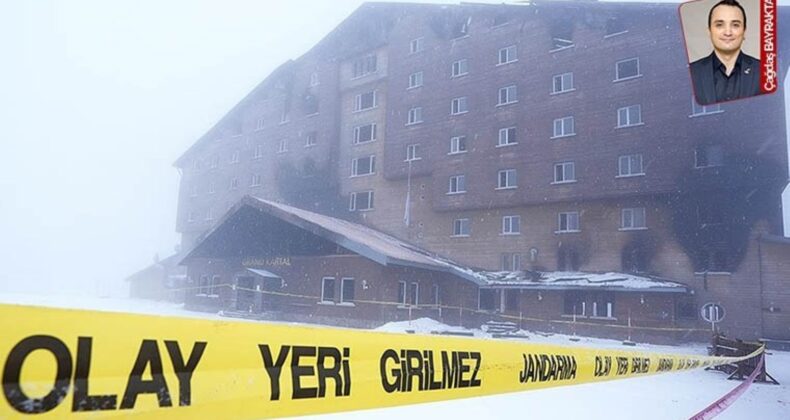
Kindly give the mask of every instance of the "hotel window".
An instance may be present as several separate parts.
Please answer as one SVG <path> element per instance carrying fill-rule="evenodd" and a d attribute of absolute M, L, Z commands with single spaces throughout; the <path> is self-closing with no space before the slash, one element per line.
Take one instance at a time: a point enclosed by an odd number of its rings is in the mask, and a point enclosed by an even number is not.
<path fill-rule="evenodd" d="M 352 177 L 368 175 L 375 173 L 375 155 L 365 157 L 352 159 L 352 171 L 351 175 Z"/>
<path fill-rule="evenodd" d="M 462 59 L 457 61 L 453 62 L 451 72 L 451 77 L 457 77 L 462 76 L 468 74 L 468 59 Z"/>
<path fill-rule="evenodd" d="M 554 183 L 567 183 L 576 181 L 575 172 L 575 162 L 562 162 L 554 164 Z"/>
<path fill-rule="evenodd" d="M 317 132 L 315 131 L 311 131 L 306 134 L 305 139 L 305 147 L 311 147 L 316 145 L 317 143 Z"/>
<path fill-rule="evenodd" d="M 569 136 L 575 135 L 575 125 L 573 116 L 563 117 L 564 118 L 555 119 L 553 122 L 553 138 Z"/>
<path fill-rule="evenodd" d="M 618 176 L 623 177 L 639 175 L 644 175 L 643 163 L 643 159 L 641 154 L 632 154 L 630 155 L 624 155 L 619 157 L 618 162 Z"/>
<path fill-rule="evenodd" d="M 422 37 L 414 39 L 410 41 L 410 54 L 414 54 L 423 51 L 423 48 L 424 38 Z"/>
<path fill-rule="evenodd" d="M 616 63 L 616 76 L 615 81 L 625 80 L 636 77 L 641 76 L 640 71 L 638 58 L 630 58 L 632 59 L 621 60 Z"/>
<path fill-rule="evenodd" d="M 264 119 L 262 118 L 258 118 L 256 122 L 256 126 L 255 130 L 258 131 L 263 129 L 264 127 Z"/>
<path fill-rule="evenodd" d="M 520 234 L 520 215 L 513 215 L 511 216 L 503 216 L 502 221 L 502 235 L 515 235 Z"/>
<path fill-rule="evenodd" d="M 407 294 L 406 295 L 407 283 L 404 281 L 399 281 L 398 284 L 398 303 L 403 306 L 407 305 L 406 304 Z"/>
<path fill-rule="evenodd" d="M 414 107 L 409 110 L 408 113 L 407 125 L 411 125 L 416 124 L 423 122 L 422 115 L 422 108 L 420 107 Z"/>
<path fill-rule="evenodd" d="M 440 289 L 438 284 L 434 284 L 433 287 L 433 303 L 436 307 L 440 305 Z"/>
<path fill-rule="evenodd" d="M 278 143 L 278 147 L 277 152 L 280 153 L 284 153 L 288 151 L 288 143 L 287 139 L 280 139 Z"/>
<path fill-rule="evenodd" d="M 571 72 L 553 76 L 552 89 L 552 93 L 555 94 L 566 92 L 574 90 L 573 75 L 574 73 Z"/>
<path fill-rule="evenodd" d="M 457 194 L 466 192 L 465 185 L 465 175 L 456 175 L 449 178 L 449 187 L 448 194 Z"/>
<path fill-rule="evenodd" d="M 354 128 L 353 139 L 353 143 L 356 144 L 364 143 L 376 140 L 376 124 L 374 123 L 358 126 Z"/>
<path fill-rule="evenodd" d="M 467 97 L 460 97 L 452 99 L 451 104 L 451 114 L 453 115 L 462 114 L 468 112 Z"/>
<path fill-rule="evenodd" d="M 376 90 L 356 95 L 354 111 L 361 111 L 373 108 L 377 106 L 376 95 Z"/>
<path fill-rule="evenodd" d="M 201 275 L 199 279 L 198 287 L 197 291 L 198 291 L 197 295 L 200 296 L 204 296 L 208 295 L 210 288 L 210 280 L 209 276 L 205 275 Z"/>
<path fill-rule="evenodd" d="M 639 208 L 623 208 L 621 212 L 621 230 L 631 230 L 646 229 L 646 223 L 645 210 L 644 206 Z"/>
<path fill-rule="evenodd" d="M 638 125 L 642 125 L 641 110 L 641 105 L 632 105 L 625 107 L 619 108 L 617 112 L 617 128 L 620 128 Z"/>
<path fill-rule="evenodd" d="M 585 294 L 580 291 L 565 291 L 563 295 L 563 314 L 566 315 L 586 316 L 586 309 Z"/>
<path fill-rule="evenodd" d="M 506 13 L 500 13 L 495 16 L 492 23 L 492 27 L 497 27 L 502 26 L 510 22 L 510 15 Z"/>
<path fill-rule="evenodd" d="M 209 208 L 206 213 L 206 217 L 205 219 L 206 221 L 210 221 L 214 220 L 213 210 L 210 208 Z"/>
<path fill-rule="evenodd" d="M 331 277 L 325 277 L 322 279 L 321 296 L 321 302 L 329 302 L 334 303 L 335 287 L 335 278 Z"/>
<path fill-rule="evenodd" d="M 514 45 L 513 45 L 500 49 L 498 53 L 498 65 L 501 65 L 517 61 L 517 47 Z"/>
<path fill-rule="evenodd" d="M 214 169 L 218 168 L 220 159 L 218 156 L 213 156 L 210 161 L 209 166 L 210 169 Z"/>
<path fill-rule="evenodd" d="M 355 282 L 354 278 L 342 278 L 341 283 L 341 288 L 340 303 L 354 303 Z"/>
<path fill-rule="evenodd" d="M 406 157 L 405 161 L 409 162 L 410 161 L 420 160 L 421 158 L 419 155 L 419 145 L 417 144 L 410 144 L 412 145 L 407 145 L 406 150 Z"/>
<path fill-rule="evenodd" d="M 497 291 L 493 289 L 479 289 L 478 309 L 485 311 L 495 311 L 497 307 L 496 303 Z"/>
<path fill-rule="evenodd" d="M 194 222 L 196 218 L 195 213 L 196 212 L 190 211 L 187 216 L 187 221 L 191 223 L 192 222 Z"/>
<path fill-rule="evenodd" d="M 614 318 L 615 297 L 614 293 L 598 292 L 591 295 L 592 305 L 592 317 L 609 318 Z"/>
<path fill-rule="evenodd" d="M 410 89 L 422 86 L 423 84 L 423 71 L 418 71 L 420 72 L 416 72 L 409 75 L 409 81 L 408 88 Z"/>
<path fill-rule="evenodd" d="M 459 237 L 466 237 L 470 235 L 470 220 L 465 218 L 460 219 L 455 219 L 453 222 L 453 232 L 452 236 Z"/>
<path fill-rule="evenodd" d="M 455 136 L 450 139 L 450 154 L 454 154 L 463 153 L 467 152 L 467 140 L 466 136 Z"/>
<path fill-rule="evenodd" d="M 289 113 L 287 110 L 283 110 L 281 114 L 281 117 L 280 124 L 284 124 L 288 122 L 289 122 Z"/>
<path fill-rule="evenodd" d="M 695 168 L 700 168 L 722 166 L 724 165 L 724 152 L 721 145 L 708 145 L 695 148 Z"/>
<path fill-rule="evenodd" d="M 231 155 L 230 159 L 230 163 L 235 164 L 240 162 L 240 152 L 237 150 L 235 150 Z"/>
<path fill-rule="evenodd" d="M 369 74 L 377 72 L 377 58 L 375 54 L 370 54 L 355 60 L 352 66 L 352 79 L 362 77 Z"/>
<path fill-rule="evenodd" d="M 607 20 L 605 31 L 605 37 L 609 37 L 621 34 L 628 32 L 625 25 L 625 22 L 621 19 L 617 17 L 612 17 Z"/>
<path fill-rule="evenodd" d="M 576 232 L 580 231 L 579 220 L 579 216 L 578 212 L 562 212 L 558 214 L 558 232 Z"/>
<path fill-rule="evenodd" d="M 511 189 L 517 187 L 517 176 L 516 169 L 506 169 L 498 171 L 498 176 L 497 189 Z"/>
<path fill-rule="evenodd" d="M 193 197 L 197 197 L 199 194 L 199 190 L 198 185 L 192 185 L 190 189 L 190 196 Z"/>
<path fill-rule="evenodd" d="M 229 188 L 232 190 L 238 189 L 239 183 L 239 182 L 238 178 L 235 178 L 235 177 L 231 179 L 230 182 Z"/>
<path fill-rule="evenodd" d="M 218 297 L 219 295 L 220 288 L 221 282 L 221 278 L 219 275 L 215 275 L 211 277 L 211 282 L 208 289 L 208 296 L 213 297 Z"/>
<path fill-rule="evenodd" d="M 374 206 L 374 191 L 365 191 L 363 192 L 357 192 L 351 193 L 350 200 L 350 204 L 349 211 L 361 211 L 372 210 Z"/>
<path fill-rule="evenodd" d="M 517 89 L 516 85 L 511 85 L 509 86 L 500 88 L 498 92 L 498 101 L 497 105 L 505 105 L 515 103 L 518 101 L 517 96 Z"/>
<path fill-rule="evenodd" d="M 410 286 L 409 287 L 408 304 L 411 305 L 417 306 L 419 303 L 419 284 L 415 282 L 413 282 L 408 285 Z"/>
<path fill-rule="evenodd" d="M 452 38 L 455 39 L 464 37 L 468 36 L 469 28 L 471 21 L 471 17 L 468 18 L 455 24 L 452 29 Z"/>
<path fill-rule="evenodd" d="M 501 257 L 501 267 L 502 271 L 521 271 L 521 255 L 516 253 L 503 253 Z"/>
<path fill-rule="evenodd" d="M 693 97 L 691 98 L 692 105 L 692 117 L 696 116 L 700 116 L 719 113 L 723 112 L 720 104 L 706 105 L 699 105 Z"/>
<path fill-rule="evenodd" d="M 517 143 L 516 138 L 516 128 L 514 127 L 505 128 L 499 129 L 498 136 L 498 141 L 497 146 L 505 146 L 515 144 Z"/>
<path fill-rule="evenodd" d="M 260 186 L 261 184 L 261 175 L 259 174 L 253 174 L 252 173 L 250 186 L 255 187 Z"/>
<path fill-rule="evenodd" d="M 211 194 L 215 193 L 216 191 L 216 184 L 214 181 L 210 181 L 208 185 L 208 193 Z"/>
<path fill-rule="evenodd" d="M 253 150 L 253 159 L 259 159 L 263 157 L 263 145 L 259 144 L 256 144 Z"/>
<path fill-rule="evenodd" d="M 317 72 L 313 72 L 310 77 L 310 81 L 309 83 L 311 87 L 318 86 L 319 84 L 319 77 Z"/>

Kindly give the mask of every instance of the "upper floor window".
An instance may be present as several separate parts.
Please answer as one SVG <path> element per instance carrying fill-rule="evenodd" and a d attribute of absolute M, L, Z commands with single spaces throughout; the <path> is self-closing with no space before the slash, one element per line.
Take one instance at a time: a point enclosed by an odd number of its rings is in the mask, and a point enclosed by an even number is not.
<path fill-rule="evenodd" d="M 256 127 L 255 129 L 256 131 L 261 130 L 264 128 L 264 118 L 258 118 L 256 121 Z"/>
<path fill-rule="evenodd" d="M 353 64 L 352 73 L 352 78 L 358 78 L 373 73 L 377 72 L 377 56 L 374 54 L 370 54 L 363 57 L 356 59 Z"/>
<path fill-rule="evenodd" d="M 354 301 L 355 282 L 354 278 L 342 278 L 341 283 L 341 288 L 340 303 L 353 303 Z"/>
<path fill-rule="evenodd" d="M 466 136 L 455 136 L 450 139 L 450 154 L 465 153 L 467 150 L 467 140 Z"/>
<path fill-rule="evenodd" d="M 364 143 L 376 140 L 376 124 L 374 123 L 358 126 L 354 128 L 353 137 L 353 143 L 356 144 Z"/>
<path fill-rule="evenodd" d="M 216 185 L 215 181 L 210 181 L 208 185 L 208 193 L 211 194 L 215 193 L 216 191 Z"/>
<path fill-rule="evenodd" d="M 410 54 L 418 53 L 419 52 L 423 51 L 424 45 L 424 39 L 425 38 L 422 37 L 411 40 L 410 45 Z"/>
<path fill-rule="evenodd" d="M 422 107 L 414 107 L 409 110 L 408 113 L 407 125 L 417 124 L 423 122 L 422 115 Z"/>
<path fill-rule="evenodd" d="M 374 205 L 374 191 L 365 191 L 363 192 L 357 192 L 351 193 L 350 200 L 350 204 L 349 211 L 364 211 L 373 209 Z"/>
<path fill-rule="evenodd" d="M 419 155 L 419 145 L 417 144 L 411 144 L 406 146 L 406 157 L 405 161 L 412 161 L 422 159 Z"/>
<path fill-rule="evenodd" d="M 421 71 L 410 74 L 409 79 L 409 83 L 408 88 L 410 89 L 419 87 L 423 85 L 423 73 L 424 72 Z"/>
<path fill-rule="evenodd" d="M 456 175 L 449 178 L 449 185 L 448 194 L 457 194 L 466 192 L 465 183 L 465 175 Z"/>
<path fill-rule="evenodd" d="M 452 38 L 461 38 L 469 35 L 469 26 L 471 23 L 471 17 L 469 17 L 462 21 L 457 22 L 452 29 Z"/>
<path fill-rule="evenodd" d="M 510 20 L 510 15 L 506 13 L 500 13 L 496 15 L 495 15 L 492 23 L 492 27 L 496 27 L 501 26 L 507 24 Z"/>
<path fill-rule="evenodd" d="M 283 110 L 281 114 L 280 124 L 284 124 L 289 122 L 289 114 L 288 110 Z"/>
<path fill-rule="evenodd" d="M 618 162 L 618 176 L 625 177 L 627 176 L 644 175 L 643 159 L 641 154 L 633 154 L 629 155 L 623 155 L 619 157 Z"/>
<path fill-rule="evenodd" d="M 553 122 L 553 138 L 569 136 L 575 135 L 575 125 L 573 116 L 563 117 L 564 118 L 555 119 Z"/>
<path fill-rule="evenodd" d="M 642 124 L 641 111 L 641 105 L 633 105 L 625 107 L 619 108 L 617 112 L 617 128 L 621 128 L 626 127 L 640 125 Z"/>
<path fill-rule="evenodd" d="M 503 253 L 501 256 L 501 269 L 504 271 L 521 271 L 521 255 L 517 253 Z"/>
<path fill-rule="evenodd" d="M 515 169 L 507 169 L 498 171 L 497 189 L 509 189 L 517 187 L 517 174 Z"/>
<path fill-rule="evenodd" d="M 615 17 L 611 17 L 606 21 L 605 33 L 605 37 L 615 36 L 621 34 L 628 32 L 626 28 L 625 23 L 622 18 Z"/>
<path fill-rule="evenodd" d="M 461 59 L 453 62 L 451 70 L 451 77 L 457 77 L 462 76 L 468 74 L 468 59 Z"/>
<path fill-rule="evenodd" d="M 517 143 L 516 136 L 516 128 L 514 127 L 505 128 L 499 129 L 498 136 L 498 141 L 497 146 L 503 146 L 515 144 Z"/>
<path fill-rule="evenodd" d="M 352 171 L 351 176 L 360 176 L 373 174 L 375 171 L 375 155 L 365 157 L 352 159 Z"/>
<path fill-rule="evenodd" d="M 331 277 L 322 277 L 321 298 L 321 302 L 334 303 L 335 289 L 335 278 Z"/>
<path fill-rule="evenodd" d="M 192 169 L 195 171 L 199 171 L 201 167 L 200 161 L 197 159 L 192 162 Z"/>
<path fill-rule="evenodd" d="M 288 143 L 287 139 L 280 139 L 278 143 L 278 147 L 277 152 L 279 153 L 283 153 L 288 151 Z"/>
<path fill-rule="evenodd" d="M 233 151 L 230 158 L 230 163 L 234 163 L 233 164 L 241 162 L 240 161 L 240 152 L 237 150 Z"/>
<path fill-rule="evenodd" d="M 641 76 L 638 58 L 632 58 L 624 60 L 618 61 L 616 64 L 616 74 L 615 81 L 624 80 Z"/>
<path fill-rule="evenodd" d="M 262 185 L 261 184 L 261 175 L 259 174 L 252 174 L 251 179 L 250 186 L 254 187 Z"/>
<path fill-rule="evenodd" d="M 317 144 L 317 132 L 315 131 L 311 131 L 306 134 L 305 139 L 305 147 L 309 147 L 314 146 Z"/>
<path fill-rule="evenodd" d="M 722 145 L 706 145 L 695 148 L 695 167 L 699 168 L 720 166 L 724 166 L 724 151 Z"/>
<path fill-rule="evenodd" d="M 194 211 L 189 211 L 187 217 L 187 221 L 190 222 L 190 223 L 195 221 L 196 219 L 196 215 Z"/>
<path fill-rule="evenodd" d="M 558 232 L 576 232 L 580 231 L 579 216 L 579 212 L 562 212 L 558 214 Z"/>
<path fill-rule="evenodd" d="M 214 169 L 218 168 L 220 159 L 218 156 L 213 156 L 210 161 L 209 166 L 210 169 Z"/>
<path fill-rule="evenodd" d="M 520 234 L 520 215 L 512 215 L 510 216 L 503 216 L 502 221 L 502 235 L 511 235 Z"/>
<path fill-rule="evenodd" d="M 621 229 L 625 230 L 634 229 L 646 229 L 646 224 L 645 209 L 643 206 L 638 208 L 623 208 L 621 212 Z"/>
<path fill-rule="evenodd" d="M 461 219 L 455 219 L 453 222 L 453 232 L 452 236 L 470 236 L 470 220 L 466 218 Z"/>
<path fill-rule="evenodd" d="M 571 161 L 572 162 L 566 162 L 556 163 L 554 166 L 554 183 L 563 183 L 574 182 L 576 181 L 575 172 L 575 163 Z"/>
<path fill-rule="evenodd" d="M 567 73 L 561 74 L 553 76 L 552 87 L 552 93 L 555 94 L 566 92 L 574 90 L 573 72 L 569 72 Z"/>
<path fill-rule="evenodd" d="M 451 104 L 451 114 L 453 115 L 462 114 L 468 112 L 467 97 L 460 97 L 452 99 Z"/>
<path fill-rule="evenodd" d="M 310 76 L 310 81 L 309 83 L 311 87 L 318 86 L 319 84 L 319 76 L 317 72 L 313 72 Z"/>
<path fill-rule="evenodd" d="M 692 96 L 692 112 L 691 116 L 699 116 L 711 114 L 715 114 L 723 112 L 720 104 L 706 105 L 699 105 Z"/>
<path fill-rule="evenodd" d="M 372 91 L 356 95 L 355 101 L 355 105 L 354 110 L 359 111 L 365 110 L 373 108 L 377 106 L 376 91 Z"/>
<path fill-rule="evenodd" d="M 564 49 L 569 48 L 574 46 L 573 36 L 573 32 L 574 28 L 572 23 L 567 23 L 564 25 L 559 25 L 555 26 L 552 30 L 552 34 L 551 45 L 550 51 L 555 51 Z"/>
<path fill-rule="evenodd" d="M 263 145 L 259 144 L 256 144 L 253 151 L 253 159 L 259 159 L 263 157 Z"/>
<path fill-rule="evenodd" d="M 497 105 L 504 105 L 511 104 L 517 102 L 517 89 L 516 85 L 512 85 L 500 88 L 498 92 L 498 101 Z"/>
<path fill-rule="evenodd" d="M 235 177 L 230 180 L 229 189 L 233 190 L 238 189 L 239 185 L 239 181 L 237 177 L 236 179 Z"/>
<path fill-rule="evenodd" d="M 503 48 L 498 51 L 498 65 L 510 63 L 517 61 L 517 47 L 514 45 Z"/>
<path fill-rule="evenodd" d="M 192 185 L 190 189 L 190 196 L 193 197 L 197 197 L 199 194 L 199 190 L 198 185 Z"/>

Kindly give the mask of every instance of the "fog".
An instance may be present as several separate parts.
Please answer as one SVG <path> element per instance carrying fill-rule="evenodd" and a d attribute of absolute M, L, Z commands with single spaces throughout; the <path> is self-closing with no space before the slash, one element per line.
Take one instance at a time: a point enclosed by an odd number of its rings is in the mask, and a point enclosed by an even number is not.
<path fill-rule="evenodd" d="M 174 231 L 179 175 L 172 162 L 278 65 L 307 51 L 363 2 L 356 0 L 266 2 L 262 1 L 36 1 L 16 0 L 0 3 L 0 128 L 0 144 L 4 159 L 0 169 L 0 221 L 0 292 L 82 293 L 96 295 L 126 295 L 128 287 L 122 279 L 150 264 L 157 253 L 161 258 L 172 254 L 179 239 Z M 790 194 L 786 194 L 785 224 L 790 218 Z"/>

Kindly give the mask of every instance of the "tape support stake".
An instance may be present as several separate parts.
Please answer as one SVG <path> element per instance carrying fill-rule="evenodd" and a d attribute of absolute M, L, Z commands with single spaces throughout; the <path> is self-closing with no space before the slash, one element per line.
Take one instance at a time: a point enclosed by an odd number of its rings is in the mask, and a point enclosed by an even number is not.
<path fill-rule="evenodd" d="M 103 415 L 142 416 L 146 418 L 264 418 L 357 410 L 512 392 L 697 369 L 742 360 L 758 355 L 762 350 L 741 358 L 693 356 L 509 342 L 499 340 L 394 334 L 354 330 L 239 321 L 193 319 L 10 305 L 0 305 L 0 363 L 4 395 L 0 400 L 0 418 L 17 417 L 55 418 Z"/>

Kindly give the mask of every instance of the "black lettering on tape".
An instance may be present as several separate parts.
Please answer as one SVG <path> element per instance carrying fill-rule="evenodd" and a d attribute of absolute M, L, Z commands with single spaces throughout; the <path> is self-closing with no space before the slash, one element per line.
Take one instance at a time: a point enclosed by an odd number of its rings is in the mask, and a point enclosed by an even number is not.
<path fill-rule="evenodd" d="M 300 365 L 301 358 L 306 357 L 316 357 L 316 348 L 311 346 L 293 346 L 291 353 L 291 360 L 292 392 L 292 399 L 316 398 L 319 389 L 312 387 L 303 387 L 301 384 L 301 378 L 304 376 L 314 376 L 315 372 L 314 365 L 306 366 Z"/>
<path fill-rule="evenodd" d="M 70 352 L 64 343 L 56 337 L 45 335 L 33 335 L 25 338 L 15 345 L 10 352 L 3 369 L 2 383 L 4 396 L 13 409 L 21 413 L 32 414 L 48 412 L 58 406 L 68 393 L 72 371 L 72 360 Z M 47 350 L 55 356 L 57 366 L 54 384 L 50 392 L 41 398 L 31 398 L 22 391 L 20 384 L 20 379 L 22 367 L 27 356 L 35 350 Z"/>
<path fill-rule="evenodd" d="M 121 404 L 120 409 L 133 409 L 139 394 L 156 394 L 159 407 L 172 407 L 172 402 L 166 381 L 164 377 L 161 357 L 156 340 L 147 339 L 142 342 L 135 362 L 129 376 L 126 388 Z M 142 377 L 150 365 L 152 380 L 143 380 Z"/>
<path fill-rule="evenodd" d="M 270 400 L 273 401 L 279 400 L 280 394 L 280 375 L 291 346 L 286 345 L 281 347 L 277 357 L 276 361 L 273 360 L 271 351 L 269 345 L 263 344 L 258 346 L 262 356 L 265 370 L 269 376 L 271 389 Z"/>
<path fill-rule="evenodd" d="M 177 341 L 166 340 L 165 344 L 173 365 L 179 384 L 179 406 L 190 406 L 191 402 L 191 379 L 207 345 L 207 342 L 195 342 L 187 363 L 185 364 Z"/>
<path fill-rule="evenodd" d="M 99 395 L 97 396 L 89 395 L 89 381 L 90 367 L 92 352 L 92 337 L 79 337 L 78 340 L 74 384 L 74 395 L 72 403 L 72 412 L 89 411 L 115 410 L 117 405 L 117 395 Z"/>

